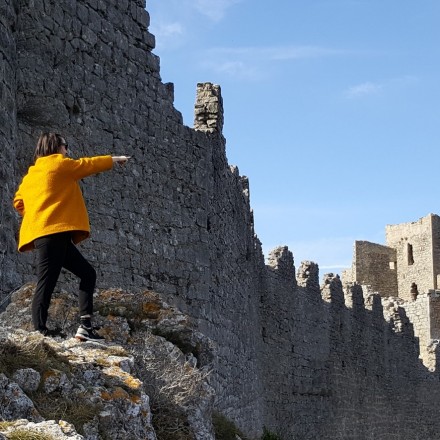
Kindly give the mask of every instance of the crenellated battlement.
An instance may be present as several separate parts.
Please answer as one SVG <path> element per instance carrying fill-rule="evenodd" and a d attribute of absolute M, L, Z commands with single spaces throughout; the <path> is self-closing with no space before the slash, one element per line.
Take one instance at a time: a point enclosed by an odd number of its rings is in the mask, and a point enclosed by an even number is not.
<path fill-rule="evenodd" d="M 353 406 L 364 414 L 368 413 L 369 403 L 385 398 L 384 389 L 397 386 L 402 377 L 411 377 L 410 381 L 426 380 L 430 383 L 438 380 L 437 360 L 438 344 L 435 340 L 426 349 L 426 355 L 422 356 L 422 343 L 418 335 L 413 311 L 408 308 L 416 304 L 397 298 L 383 298 L 369 286 L 353 283 L 342 283 L 338 275 L 325 274 L 320 287 L 318 283 L 318 265 L 309 261 L 302 262 L 297 273 L 297 285 L 292 289 L 293 255 L 284 245 L 273 250 L 270 255 L 267 268 L 269 275 L 266 295 L 262 298 L 263 326 L 263 341 L 272 348 L 267 358 L 263 358 L 263 367 L 270 378 L 268 384 L 279 398 L 273 400 L 273 405 L 268 409 L 270 418 L 280 424 L 285 423 L 295 425 L 294 412 L 280 414 L 279 410 L 288 397 L 289 385 L 294 396 L 322 397 L 324 403 L 320 407 L 320 414 L 325 420 L 332 414 L 347 414 Z M 380 429 L 372 421 L 355 427 L 345 420 L 357 433 L 359 440 L 374 432 L 379 436 Z M 333 390 L 348 388 L 355 394 L 348 401 Z M 340 429 L 336 421 L 332 428 L 327 427 L 325 432 L 334 432 Z M 313 423 L 313 419 L 304 415 L 307 425 Z M 273 370 L 273 355 L 277 360 L 277 370 Z M 393 404 L 383 411 L 394 410 L 397 404 Z M 293 371 L 291 365 L 297 365 Z M 400 393 L 399 399 L 405 399 Z M 424 408 L 425 404 L 418 401 Z"/>
<path fill-rule="evenodd" d="M 297 281 L 298 285 L 312 291 L 316 292 L 320 292 L 319 277 L 319 267 L 316 263 L 309 261 L 303 261 L 300 266 L 298 270 L 297 277 Z"/>
<path fill-rule="evenodd" d="M 365 308 L 364 296 L 364 292 L 361 285 L 354 283 L 346 283 L 344 286 L 344 300 L 346 307 L 354 310 L 355 311 L 360 309 Z"/>
<path fill-rule="evenodd" d="M 344 296 L 342 285 L 339 275 L 330 273 L 325 275 L 323 281 L 323 286 L 321 290 L 322 297 L 324 301 L 332 303 L 335 306 L 341 306 L 345 305 Z"/>

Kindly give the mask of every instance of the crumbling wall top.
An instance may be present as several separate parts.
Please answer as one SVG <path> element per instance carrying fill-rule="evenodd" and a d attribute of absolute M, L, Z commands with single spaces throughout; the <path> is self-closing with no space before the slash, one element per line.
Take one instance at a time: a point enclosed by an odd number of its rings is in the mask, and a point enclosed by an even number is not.
<path fill-rule="evenodd" d="M 194 129 L 202 131 L 212 132 L 216 131 L 221 134 L 223 129 L 224 117 L 223 103 L 220 86 L 208 82 L 206 83 L 197 83 L 197 94 L 195 106 L 195 110 Z"/>

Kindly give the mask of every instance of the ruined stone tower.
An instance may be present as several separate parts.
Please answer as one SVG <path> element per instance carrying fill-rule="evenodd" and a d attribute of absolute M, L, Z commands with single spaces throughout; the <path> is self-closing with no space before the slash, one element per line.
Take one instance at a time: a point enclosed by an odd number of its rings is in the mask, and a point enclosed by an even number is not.
<path fill-rule="evenodd" d="M 386 240 L 387 246 L 396 250 L 395 268 L 398 290 L 398 296 L 410 300 L 411 284 L 416 283 L 419 292 L 427 292 L 438 288 L 440 272 L 440 218 L 438 215 L 430 214 L 418 220 L 418 221 L 396 225 L 388 225 L 386 228 Z"/>
<path fill-rule="evenodd" d="M 397 296 L 406 300 L 412 299 L 412 293 L 426 293 L 438 288 L 440 272 L 440 216 L 430 214 L 417 221 L 395 225 L 386 225 L 386 246 L 364 241 L 356 241 L 354 247 L 354 253 L 352 269 L 345 274 L 344 279 L 370 286 L 373 291 L 377 292 L 382 296 Z"/>
<path fill-rule="evenodd" d="M 438 287 L 440 269 L 439 265 L 440 257 L 440 216 L 430 214 L 417 221 L 395 225 L 386 225 L 386 246 L 364 241 L 355 241 L 352 268 L 344 273 L 343 278 L 344 282 L 354 282 L 363 285 L 365 289 L 378 294 L 383 297 L 390 297 L 390 303 L 397 303 L 409 319 L 413 326 L 415 335 L 420 340 L 420 350 L 419 357 L 427 367 L 431 369 L 435 368 L 435 362 L 432 358 L 432 343 L 440 338 L 440 293 Z"/>

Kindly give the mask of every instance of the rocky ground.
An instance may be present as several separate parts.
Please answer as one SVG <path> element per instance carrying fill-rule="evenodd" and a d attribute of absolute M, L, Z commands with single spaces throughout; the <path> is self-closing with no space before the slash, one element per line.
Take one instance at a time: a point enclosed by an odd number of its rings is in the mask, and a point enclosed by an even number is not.
<path fill-rule="evenodd" d="M 106 339 L 105 343 L 81 342 L 73 338 L 78 324 L 78 312 L 75 296 L 66 292 L 57 293 L 52 300 L 48 328 L 59 328 L 66 336 L 46 337 L 32 331 L 30 309 L 34 285 L 25 285 L 14 294 L 11 303 L 0 318 L 0 439 L 25 431 L 34 433 L 36 439 L 125 439 L 129 440 L 142 439 L 214 440 L 212 421 L 213 391 L 209 384 L 210 373 L 214 367 L 215 349 L 211 340 L 195 330 L 188 317 L 162 301 L 158 295 L 147 291 L 134 294 L 115 289 L 102 291 L 95 295 L 96 325 L 101 327 L 99 331 Z"/>

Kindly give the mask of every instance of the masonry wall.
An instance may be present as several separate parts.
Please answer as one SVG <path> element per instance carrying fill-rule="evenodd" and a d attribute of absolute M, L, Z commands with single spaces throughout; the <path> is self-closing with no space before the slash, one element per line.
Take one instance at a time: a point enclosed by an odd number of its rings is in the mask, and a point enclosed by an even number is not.
<path fill-rule="evenodd" d="M 277 431 L 285 438 L 310 438 L 322 429 L 322 421 L 329 417 L 328 397 L 331 392 L 328 381 L 328 360 L 330 349 L 327 338 L 327 332 L 321 323 L 326 321 L 328 314 L 322 304 L 319 286 L 317 282 L 318 270 L 317 266 L 310 262 L 305 262 L 300 269 L 303 278 L 296 280 L 292 254 L 285 246 L 274 250 L 269 257 L 268 271 L 264 293 L 261 299 L 263 351 L 261 361 L 262 375 L 265 393 L 266 409 L 264 417 L 264 424 L 273 431 Z"/>
<path fill-rule="evenodd" d="M 396 263 L 397 259 L 396 250 L 389 247 L 364 241 L 355 241 L 354 250 L 353 266 L 351 274 L 355 280 L 361 284 L 370 285 L 373 291 L 377 292 L 383 296 L 393 296 L 397 295 L 397 267 Z"/>
<path fill-rule="evenodd" d="M 428 294 L 429 302 L 430 338 L 432 340 L 440 340 L 440 291 L 432 291 Z"/>
<path fill-rule="evenodd" d="M 385 316 L 390 315 L 390 311 L 401 309 L 410 322 L 419 344 L 419 357 L 428 371 L 435 372 L 437 364 L 437 356 L 436 347 L 440 338 L 440 296 L 438 291 L 431 290 L 430 292 L 419 294 L 415 300 L 402 300 L 401 298 L 393 297 L 385 299 Z"/>
<path fill-rule="evenodd" d="M 19 285 L 20 279 L 14 262 L 11 258 L 16 246 L 15 241 L 16 224 L 15 217 L 9 206 L 14 190 L 15 165 L 16 161 L 15 152 L 17 141 L 16 94 L 16 61 L 17 49 L 14 35 L 17 17 L 11 0 L 3 0 L 0 5 L 0 183 L 0 199 L 2 206 L 0 213 L 0 281 L 1 291 L 10 290 Z"/>
<path fill-rule="evenodd" d="M 216 341 L 218 354 L 217 367 L 211 380 L 217 391 L 216 408 L 235 421 L 250 437 L 259 435 L 264 425 L 288 439 L 435 439 L 440 426 L 432 411 L 440 405 L 436 373 L 430 373 L 419 363 L 417 340 L 411 332 L 386 322 L 376 296 L 364 298 L 358 287 L 346 295 L 338 277 L 327 277 L 321 290 L 317 264 L 304 261 L 296 278 L 292 255 L 285 247 L 274 251 L 266 268 L 253 224 L 247 179 L 228 164 L 222 132 L 223 120 L 220 88 L 209 83 L 198 85 L 195 130 L 183 125 L 181 115 L 173 106 L 173 85 L 161 83 L 159 61 L 154 52 L 154 37 L 148 33 L 149 17 L 142 0 L 68 0 L 14 1 L 0 0 L 3 55 L 13 70 L 2 70 L 2 104 L 10 101 L 11 111 L 1 131 L 2 154 L 14 167 L 1 163 L 2 213 L 1 233 L 7 245 L 4 252 L 1 289 L 6 292 L 17 283 L 34 279 L 32 255 L 16 255 L 14 234 L 19 222 L 9 205 L 20 177 L 28 167 L 39 132 L 45 128 L 61 132 L 68 140 L 74 157 L 107 153 L 132 155 L 128 166 L 83 180 L 82 187 L 89 209 L 93 237 L 80 248 L 98 269 L 98 287 L 122 287 L 134 290 L 153 289 L 192 316 L 199 329 Z M 72 280 L 64 274 L 61 286 L 73 288 Z"/>
<path fill-rule="evenodd" d="M 398 298 L 389 298 L 387 305 L 388 308 L 403 308 L 405 314 L 408 318 L 414 330 L 414 334 L 418 339 L 420 352 L 419 356 L 423 363 L 429 371 L 435 371 L 436 359 L 432 354 L 430 347 L 432 338 L 431 325 L 431 317 L 432 313 L 431 306 L 431 300 L 430 296 L 427 292 L 426 294 L 419 294 L 416 300 L 410 300 L 406 301 Z"/>
<path fill-rule="evenodd" d="M 432 289 L 439 289 L 440 285 L 439 286 L 440 278 L 440 217 L 437 215 L 431 215 L 432 233 L 432 243 L 433 265 L 433 270 L 434 272 Z"/>
<path fill-rule="evenodd" d="M 399 297 L 406 299 L 410 299 L 411 283 L 416 283 L 419 292 L 427 292 L 435 286 L 433 249 L 432 234 L 432 214 L 431 214 L 414 222 L 397 225 L 386 225 L 386 244 L 390 247 L 395 248 L 397 252 L 397 274 Z"/>

